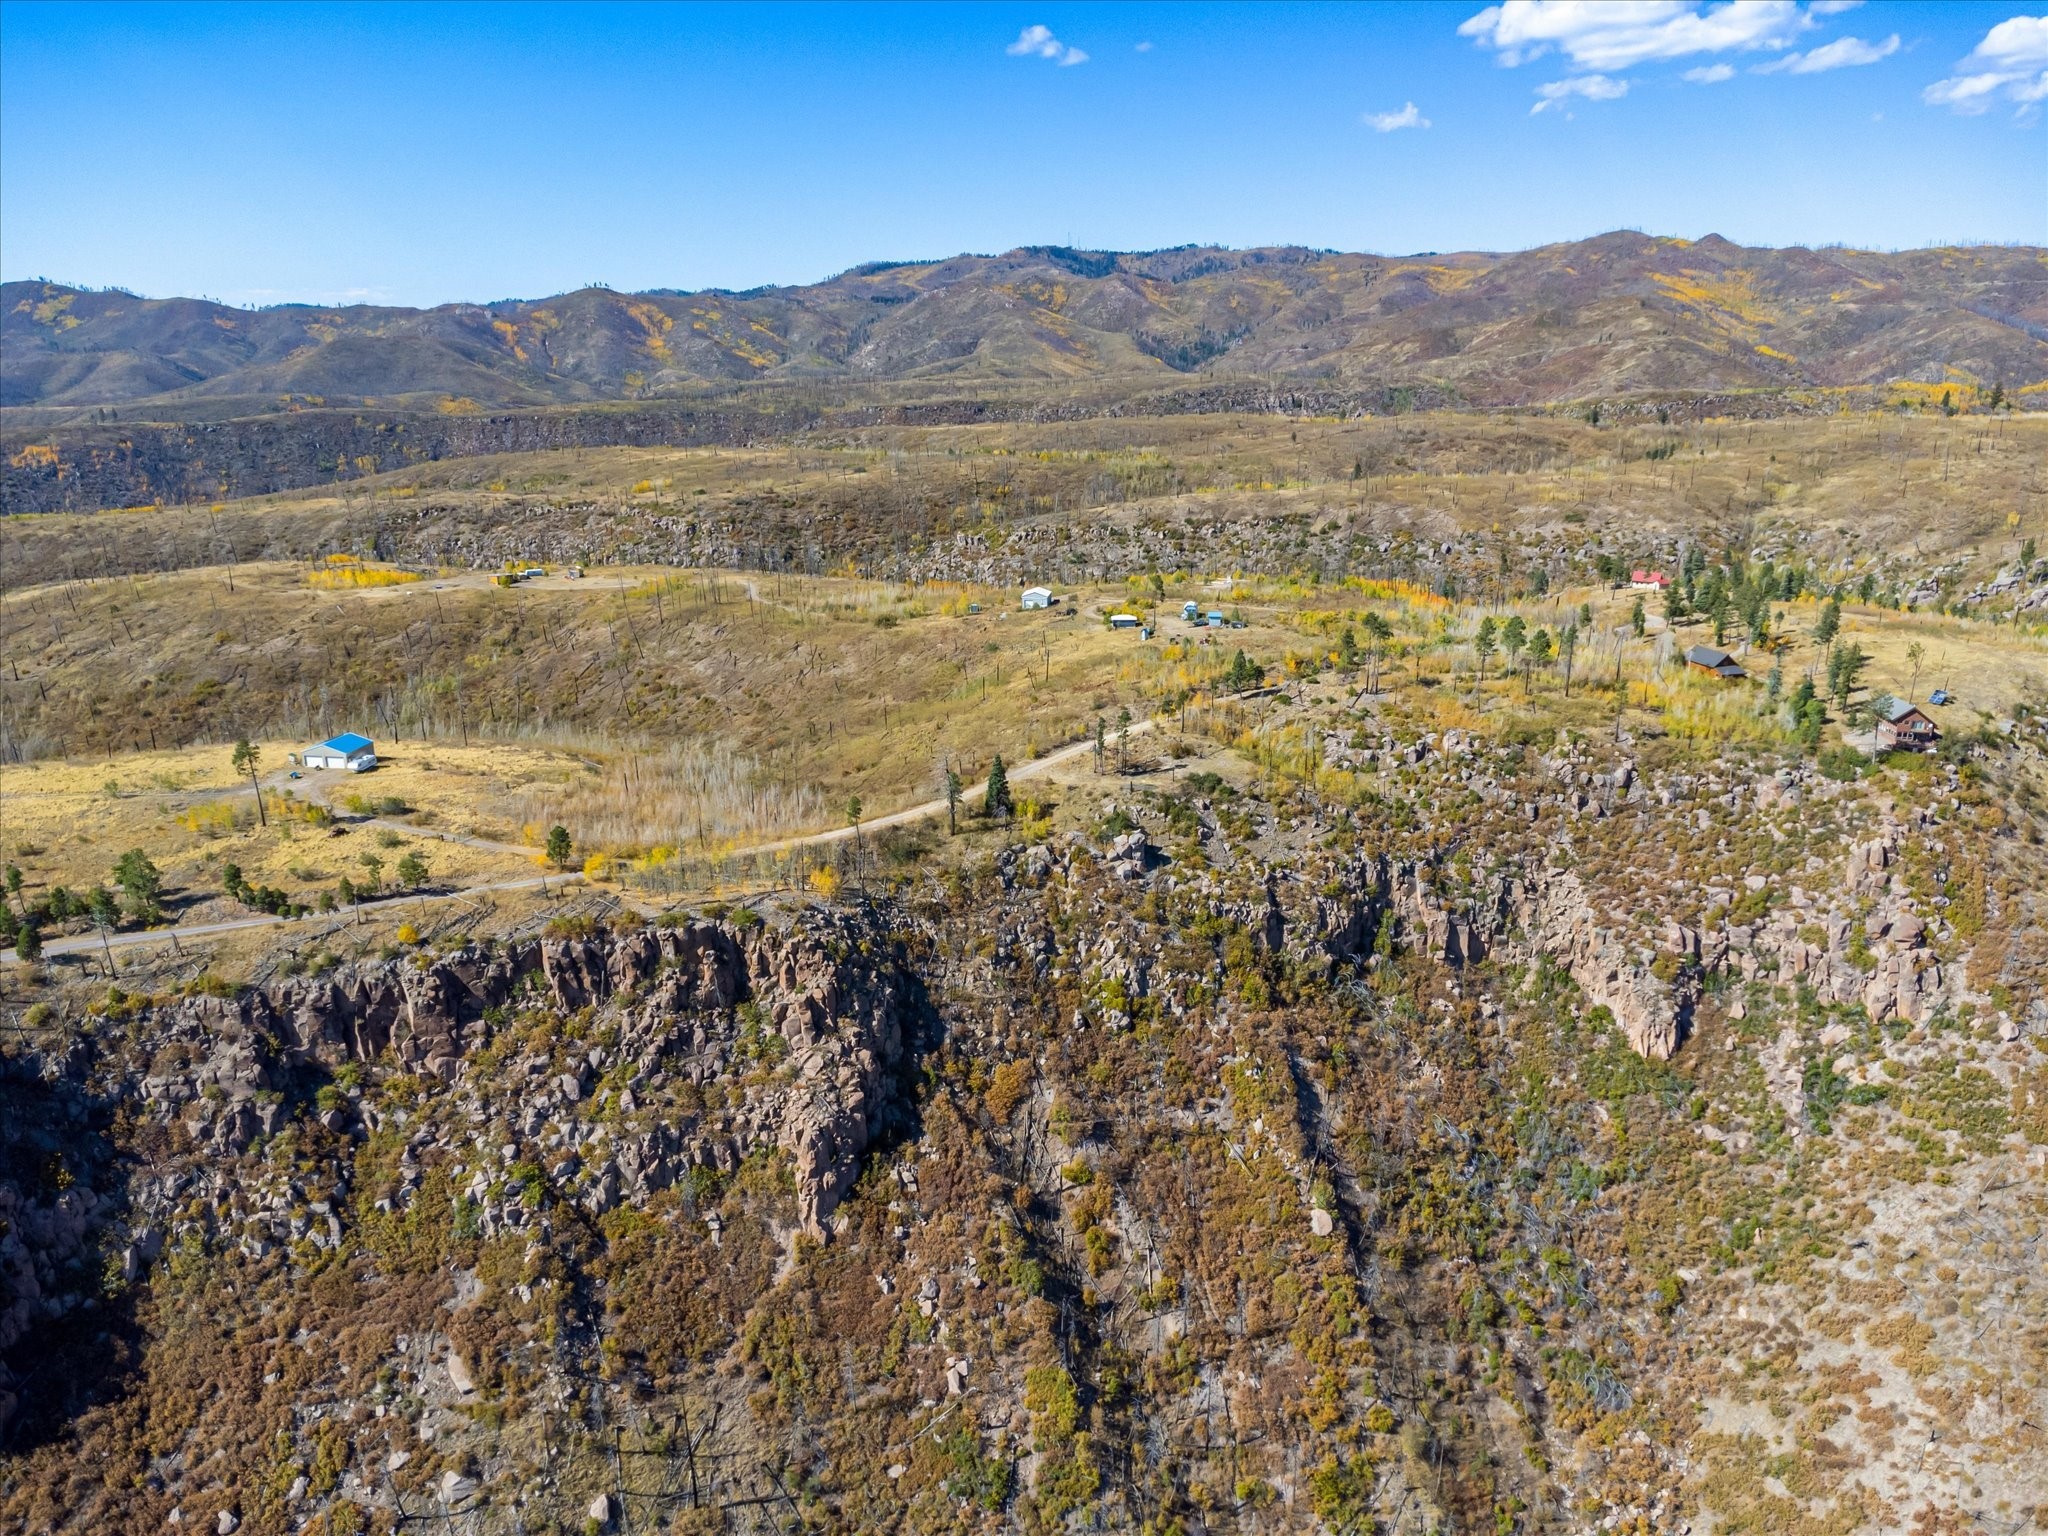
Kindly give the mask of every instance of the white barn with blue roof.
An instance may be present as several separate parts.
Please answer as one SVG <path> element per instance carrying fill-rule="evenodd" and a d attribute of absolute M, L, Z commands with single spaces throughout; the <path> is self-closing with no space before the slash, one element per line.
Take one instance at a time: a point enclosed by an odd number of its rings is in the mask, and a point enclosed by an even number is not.
<path fill-rule="evenodd" d="M 374 768 L 377 763 L 373 740 L 356 733 L 343 733 L 304 750 L 300 757 L 306 767 L 322 769 L 330 768 L 358 772 Z"/>

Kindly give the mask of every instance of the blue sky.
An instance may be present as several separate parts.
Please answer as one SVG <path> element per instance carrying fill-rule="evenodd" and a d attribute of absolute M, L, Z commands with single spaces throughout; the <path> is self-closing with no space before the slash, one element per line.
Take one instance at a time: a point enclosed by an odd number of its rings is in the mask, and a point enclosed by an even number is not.
<path fill-rule="evenodd" d="M 824 6 L 0 5 L 0 273 L 247 302 L 430 302 L 540 296 L 599 280 L 624 289 L 813 281 L 856 263 L 1055 242 L 1100 248 L 1291 243 L 1381 252 L 1516 248 L 1623 227 L 1760 244 L 1841 242 L 1887 248 L 1959 240 L 2048 241 L 2048 6 L 1952 0 L 1942 4 L 1505 0 L 1505 4 Z"/>

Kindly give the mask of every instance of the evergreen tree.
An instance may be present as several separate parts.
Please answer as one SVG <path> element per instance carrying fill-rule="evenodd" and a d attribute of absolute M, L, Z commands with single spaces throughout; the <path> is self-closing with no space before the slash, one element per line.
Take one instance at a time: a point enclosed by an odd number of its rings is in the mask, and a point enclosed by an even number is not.
<path fill-rule="evenodd" d="M 1826 719 L 1824 706 L 1818 697 L 1808 700 L 1798 712 L 1798 733 L 1802 742 L 1810 753 L 1818 749 Z"/>
<path fill-rule="evenodd" d="M 1528 664 L 1525 670 L 1525 684 L 1533 688 L 1533 672 L 1535 668 L 1547 665 L 1554 653 L 1554 641 L 1546 628 L 1538 628 L 1528 638 L 1527 648 Z"/>
<path fill-rule="evenodd" d="M 246 774 L 250 779 L 255 794 L 261 822 L 267 828 L 267 816 L 257 776 L 260 753 L 247 736 L 237 739 L 231 758 L 232 767 L 239 774 Z"/>
<path fill-rule="evenodd" d="M 1630 624 L 1635 638 L 1641 638 L 1646 634 L 1647 617 L 1644 599 L 1639 594 L 1634 600 L 1630 614 Z"/>
<path fill-rule="evenodd" d="M 1490 615 L 1481 620 L 1474 638 L 1474 651 L 1479 663 L 1479 679 L 1484 682 L 1487 662 L 1498 651 L 1496 622 Z"/>
<path fill-rule="evenodd" d="M 998 752 L 993 762 L 987 780 L 985 799 L 985 810 L 989 816 L 1006 820 L 1014 810 L 1006 769 L 1001 756 Z"/>
<path fill-rule="evenodd" d="M 1512 662 L 1518 661 L 1520 654 L 1528 642 L 1528 632 L 1526 624 L 1520 615 L 1510 615 L 1501 628 L 1501 644 Z"/>
<path fill-rule="evenodd" d="M 1822 606 L 1814 628 L 1814 637 L 1817 644 L 1825 646 L 1831 643 L 1839 631 L 1842 613 L 1842 601 L 1838 594 Z"/>
<path fill-rule="evenodd" d="M 1849 698 L 1859 684 L 1860 675 L 1869 658 L 1855 642 L 1836 643 L 1830 652 L 1828 673 L 1829 693 L 1836 701 L 1838 708 L 1846 709 Z"/>
<path fill-rule="evenodd" d="M 42 943 L 38 926 L 33 919 L 24 917 L 18 925 L 15 935 L 15 948 L 18 959 L 25 963 L 39 959 L 42 953 Z"/>
<path fill-rule="evenodd" d="M 155 924 L 161 917 L 162 875 L 140 847 L 125 852 L 116 864 L 113 877 L 127 899 L 129 915 L 144 925 Z"/>
<path fill-rule="evenodd" d="M 572 837 L 564 825 L 556 824 L 550 830 L 546 837 L 545 851 L 546 859 L 558 869 L 567 868 L 573 853 Z"/>
<path fill-rule="evenodd" d="M 1250 660 L 1241 648 L 1235 654 L 1224 677 L 1225 685 L 1230 691 L 1240 693 L 1261 683 L 1265 675 L 1263 666 Z"/>

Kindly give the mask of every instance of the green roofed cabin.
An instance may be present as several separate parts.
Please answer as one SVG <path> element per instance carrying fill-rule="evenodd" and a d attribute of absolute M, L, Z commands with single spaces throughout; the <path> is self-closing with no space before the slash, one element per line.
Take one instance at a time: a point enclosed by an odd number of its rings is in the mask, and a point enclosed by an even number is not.
<path fill-rule="evenodd" d="M 361 773 L 375 767 L 378 761 L 372 739 L 354 733 L 344 733 L 303 750 L 300 757 L 307 768 L 325 769 L 329 768 Z"/>

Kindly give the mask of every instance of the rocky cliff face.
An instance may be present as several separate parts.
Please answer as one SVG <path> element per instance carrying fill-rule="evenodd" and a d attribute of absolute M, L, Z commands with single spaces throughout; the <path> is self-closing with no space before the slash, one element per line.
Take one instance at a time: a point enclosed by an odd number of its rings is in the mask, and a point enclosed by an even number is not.
<path fill-rule="evenodd" d="M 637 1077 L 680 1055 L 695 1080 L 744 1071 L 748 1058 L 789 1060 L 796 1070 L 719 1129 L 658 1124 L 618 1153 L 628 1188 L 660 1187 L 692 1164 L 733 1166 L 758 1147 L 777 1146 L 793 1159 L 804 1225 L 818 1231 L 856 1172 L 911 1027 L 906 978 L 837 934 L 697 924 L 521 942 L 490 950 L 471 948 L 416 964 L 385 964 L 331 979 L 291 982 L 232 1001 L 191 999 L 152 1018 L 166 1043 L 186 1041 L 206 1053 L 191 1070 L 143 1082 L 145 1098 L 182 1107 L 186 1122 L 224 1151 L 237 1152 L 281 1121 L 284 1103 L 271 1090 L 300 1064 L 324 1068 L 383 1060 L 455 1084 L 489 1045 L 508 1007 L 539 1005 L 557 1016 L 602 1009 L 618 1018 L 617 1044 L 590 1050 L 581 1068 L 540 1081 L 534 1104 L 583 1099 L 593 1076 L 617 1065 Z"/>
<path fill-rule="evenodd" d="M 0 1151 L 0 1362 L 33 1357 L 36 1330 L 87 1303 L 109 1264 L 132 1280 L 169 1242 L 230 1239 L 252 1258 L 279 1244 L 340 1245 L 344 1186 L 253 1200 L 219 1170 L 310 1111 L 329 1134 L 359 1140 L 400 1127 L 363 1098 L 363 1069 L 435 1080 L 463 1103 L 517 1101 L 519 1140 L 541 1149 L 567 1126 L 584 1152 L 549 1169 L 551 1183 L 590 1217 L 673 1186 L 699 1169 L 725 1176 L 761 1153 L 786 1158 L 797 1225 L 821 1236 L 879 1126 L 918 1022 L 915 985 L 868 926 L 850 920 L 794 930 L 704 922 L 465 948 L 287 982 L 230 999 L 199 995 L 144 1008 L 128 1020 L 120 1059 L 98 1060 L 82 1045 L 60 1059 L 8 1058 Z M 158 1177 L 123 1179 L 89 1131 L 126 1105 L 138 1107 L 199 1160 Z M 543 1017 L 548 1032 L 581 1019 L 601 1023 L 604 1043 L 514 1055 L 510 1038 Z M 517 1192 L 478 1176 L 468 1186 L 484 1231 L 517 1228 L 529 1218 Z M 430 1138 L 411 1135 L 386 1209 L 404 1210 L 418 1186 L 417 1160 Z M 0 1363 L 0 1430 L 19 1407 L 20 1380 Z M 596 1136 L 584 1115 L 603 1093 L 612 1129 Z M 669 1085 L 690 1084 L 691 1112 L 675 1113 Z M 723 1083 L 715 1107 L 694 1090 Z"/>

